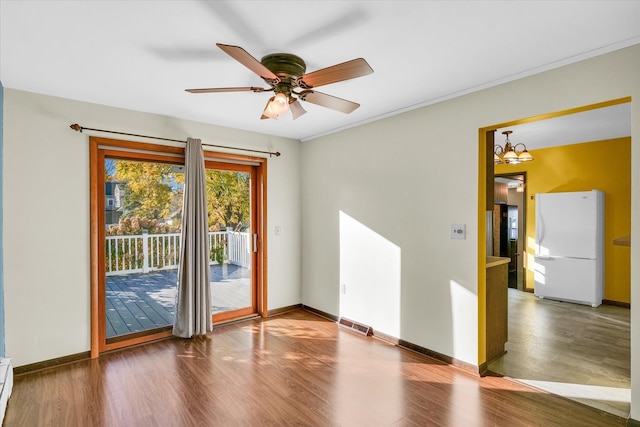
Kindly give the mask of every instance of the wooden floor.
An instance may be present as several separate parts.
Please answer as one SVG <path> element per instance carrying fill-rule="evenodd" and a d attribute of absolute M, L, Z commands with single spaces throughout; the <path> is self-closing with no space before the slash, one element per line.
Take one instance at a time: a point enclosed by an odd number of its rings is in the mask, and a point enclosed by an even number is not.
<path fill-rule="evenodd" d="M 107 354 L 96 360 L 80 362 L 16 377 L 12 396 L 7 409 L 4 426 L 283 426 L 585 426 L 625 426 L 625 420 L 558 396 L 551 395 L 501 377 L 479 378 L 458 369 L 371 337 L 365 337 L 305 311 L 297 310 L 264 320 L 257 319 L 217 328 L 205 338 L 191 340 L 171 339 Z"/>
<path fill-rule="evenodd" d="M 536 298 L 533 294 L 509 288 L 509 335 L 505 355 L 489 364 L 489 369 L 495 372 L 571 398 L 581 402 L 626 417 L 630 414 L 630 309 L 605 304 L 595 308 L 590 306 Z"/>
<path fill-rule="evenodd" d="M 175 303 L 177 276 L 177 269 L 124 275 L 106 276 L 106 302 L 107 320 L 106 325 L 108 338 L 165 326 L 173 324 L 175 313 Z M 218 313 L 251 306 L 250 274 L 249 269 L 230 264 L 222 266 L 215 264 L 210 267 L 211 294 L 212 298 L 212 313 Z"/>

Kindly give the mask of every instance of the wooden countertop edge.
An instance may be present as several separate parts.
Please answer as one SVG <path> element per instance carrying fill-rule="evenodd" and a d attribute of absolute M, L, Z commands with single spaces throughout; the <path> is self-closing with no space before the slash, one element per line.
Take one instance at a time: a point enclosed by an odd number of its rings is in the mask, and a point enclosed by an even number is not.
<path fill-rule="evenodd" d="M 487 257 L 486 260 L 486 268 L 494 267 L 499 265 L 506 264 L 510 262 L 510 258 L 502 257 Z"/>

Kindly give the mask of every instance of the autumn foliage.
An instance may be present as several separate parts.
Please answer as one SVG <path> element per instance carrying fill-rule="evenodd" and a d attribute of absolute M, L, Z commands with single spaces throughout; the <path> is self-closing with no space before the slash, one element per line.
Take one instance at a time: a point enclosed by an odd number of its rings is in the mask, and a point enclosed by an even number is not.
<path fill-rule="evenodd" d="M 164 223 L 159 223 L 157 219 L 151 219 L 138 217 L 122 218 L 118 225 L 110 225 L 106 232 L 106 236 L 125 235 L 141 235 L 145 229 L 150 234 L 180 233 L 180 225 L 174 226 Z"/>

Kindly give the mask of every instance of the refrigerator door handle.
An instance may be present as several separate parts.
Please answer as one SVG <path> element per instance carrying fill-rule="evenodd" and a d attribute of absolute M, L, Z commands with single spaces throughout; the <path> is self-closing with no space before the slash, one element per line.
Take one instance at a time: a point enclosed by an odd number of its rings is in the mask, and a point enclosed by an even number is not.
<path fill-rule="evenodd" d="M 539 197 L 536 201 L 537 206 L 536 207 L 539 213 L 538 216 L 538 220 L 536 223 L 536 238 L 537 246 L 536 248 L 539 252 L 539 247 L 541 246 L 544 235 L 544 219 L 541 212 L 542 204 Z"/>
<path fill-rule="evenodd" d="M 547 255 L 534 255 L 534 259 L 539 260 L 544 260 L 565 259 L 586 260 L 594 260 L 594 258 L 582 257 L 561 256 Z"/>

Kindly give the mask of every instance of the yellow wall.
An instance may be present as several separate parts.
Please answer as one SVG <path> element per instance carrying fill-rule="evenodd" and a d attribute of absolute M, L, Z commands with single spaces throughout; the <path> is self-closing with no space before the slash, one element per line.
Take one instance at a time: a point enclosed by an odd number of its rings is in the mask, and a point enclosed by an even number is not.
<path fill-rule="evenodd" d="M 495 165 L 495 174 L 527 172 L 526 198 L 526 226 L 525 258 L 528 266 L 533 266 L 532 258 L 534 253 L 535 225 L 535 205 L 534 194 L 541 193 L 600 190 L 605 193 L 605 285 L 604 298 L 608 300 L 630 303 L 630 247 L 613 246 L 612 242 L 615 238 L 630 235 L 631 225 L 631 139 L 627 137 L 618 139 L 531 150 L 534 161 L 518 165 Z M 534 288 L 533 272 L 527 268 L 526 277 L 526 288 Z"/>

